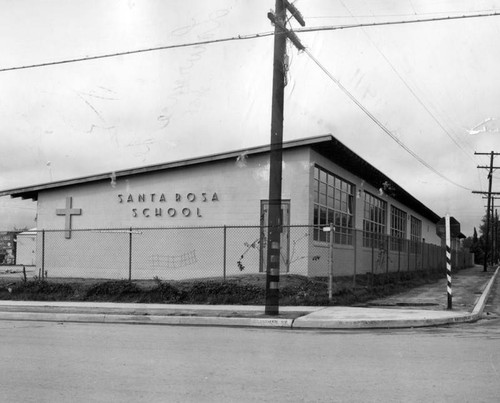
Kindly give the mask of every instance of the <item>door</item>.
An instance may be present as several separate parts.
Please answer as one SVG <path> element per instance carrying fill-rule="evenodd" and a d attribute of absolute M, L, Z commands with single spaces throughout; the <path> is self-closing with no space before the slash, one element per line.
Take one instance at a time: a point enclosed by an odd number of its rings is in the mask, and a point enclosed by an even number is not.
<path fill-rule="evenodd" d="M 280 252 L 280 273 L 288 273 L 290 268 L 290 200 L 282 200 L 281 205 L 281 221 Z M 260 219 L 260 259 L 259 272 L 265 272 L 267 268 L 267 245 L 269 214 L 269 200 L 261 200 Z"/>

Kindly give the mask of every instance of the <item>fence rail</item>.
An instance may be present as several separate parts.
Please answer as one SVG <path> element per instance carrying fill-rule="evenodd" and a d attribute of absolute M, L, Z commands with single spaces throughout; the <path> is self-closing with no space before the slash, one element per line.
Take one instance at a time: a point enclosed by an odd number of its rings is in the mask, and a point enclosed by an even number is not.
<path fill-rule="evenodd" d="M 222 226 L 216 227 L 140 228 L 131 228 L 71 230 L 69 239 L 65 230 L 38 230 L 33 235 L 33 248 L 36 252 L 36 271 L 43 276 L 72 278 L 128 279 L 132 280 L 147 279 L 179 280 L 197 278 L 226 278 L 230 276 L 265 273 L 266 267 L 267 228 L 262 226 Z M 353 276 L 369 273 L 373 275 L 386 273 L 425 270 L 440 270 L 445 268 L 445 253 L 442 246 L 385 236 L 369 237 L 362 231 L 354 230 L 348 239 L 329 235 L 318 237 L 318 228 L 311 226 L 282 226 L 280 273 L 320 277 L 328 277 L 331 261 L 329 256 L 332 251 L 334 276 Z M 471 254 L 462 250 L 454 250 L 452 258 L 455 269 L 472 265 Z M 24 239 L 22 247 L 29 247 Z"/>

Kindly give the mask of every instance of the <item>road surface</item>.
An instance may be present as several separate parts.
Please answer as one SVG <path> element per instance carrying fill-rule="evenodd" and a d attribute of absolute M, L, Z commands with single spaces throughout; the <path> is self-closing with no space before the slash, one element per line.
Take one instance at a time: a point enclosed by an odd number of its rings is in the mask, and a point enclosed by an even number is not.
<path fill-rule="evenodd" d="M 56 323 L 1 321 L 0 374 L 2 381 L 1 400 L 8 402 L 141 402 L 375 402 L 498 402 L 500 393 L 500 289 L 498 278 L 486 309 L 490 314 L 479 323 L 427 329 L 342 331 L 329 332 L 228 328 Z"/>

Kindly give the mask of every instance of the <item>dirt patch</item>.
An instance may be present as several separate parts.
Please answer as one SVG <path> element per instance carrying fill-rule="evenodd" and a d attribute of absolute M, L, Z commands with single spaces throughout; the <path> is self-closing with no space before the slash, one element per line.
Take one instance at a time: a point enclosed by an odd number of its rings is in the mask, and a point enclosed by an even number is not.
<path fill-rule="evenodd" d="M 157 303 L 236 305 L 265 305 L 265 275 L 257 274 L 219 279 L 202 279 L 178 281 L 164 281 L 159 279 L 134 281 L 121 280 L 69 279 L 48 279 L 42 281 L 36 278 L 28 280 L 20 279 L 16 281 L 0 280 L 0 300 L 74 301 Z M 358 275 L 355 280 L 351 277 L 334 277 L 332 292 L 332 301 L 329 300 L 328 278 L 313 278 L 297 275 L 284 275 L 280 277 L 280 304 L 291 306 L 323 306 L 334 305 L 349 306 L 401 292 L 414 287 L 439 280 L 444 277 L 444 271 L 418 271 L 373 275 Z"/>

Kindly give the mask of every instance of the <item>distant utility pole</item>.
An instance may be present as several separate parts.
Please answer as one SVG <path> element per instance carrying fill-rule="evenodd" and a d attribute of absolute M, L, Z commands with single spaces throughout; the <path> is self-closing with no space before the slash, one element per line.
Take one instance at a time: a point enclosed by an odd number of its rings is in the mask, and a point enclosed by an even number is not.
<path fill-rule="evenodd" d="M 496 197 L 490 196 L 491 203 L 490 214 L 491 214 L 492 220 L 491 236 L 492 252 L 492 261 L 495 262 L 498 254 L 498 250 L 497 246 L 498 242 L 498 216 L 497 211 L 495 208 L 495 200 L 500 200 L 500 197 Z M 483 196 L 483 199 L 488 199 L 488 196 Z"/>
<path fill-rule="evenodd" d="M 490 250 L 489 239 L 490 213 L 491 205 L 491 198 L 493 194 L 500 194 L 500 193 L 496 192 L 492 192 L 492 185 L 493 169 L 499 169 L 500 167 L 494 167 L 493 164 L 494 156 L 500 155 L 500 153 L 496 153 L 492 151 L 489 153 L 479 153 L 475 152 L 475 155 L 490 155 L 490 166 L 478 166 L 478 168 L 485 169 L 489 169 L 488 178 L 489 182 L 487 195 L 488 199 L 487 206 L 487 212 L 485 242 L 485 254 L 483 267 L 483 271 L 486 272 L 487 270 L 487 262 L 488 254 Z M 486 194 L 486 192 L 477 191 L 473 191 L 472 193 Z"/>
<path fill-rule="evenodd" d="M 269 204 L 267 250 L 266 287 L 266 300 L 265 313 L 269 315 L 279 315 L 279 283 L 281 251 L 282 215 L 281 211 L 282 173 L 283 116 L 284 112 L 284 91 L 287 66 L 285 62 L 286 50 L 286 41 L 288 37 L 299 50 L 305 49 L 295 34 L 286 28 L 287 18 L 287 9 L 297 21 L 304 27 L 305 23 L 300 13 L 294 5 L 285 0 L 276 0 L 275 7 L 275 12 L 269 12 L 268 17 L 275 26 L 274 37 L 273 81 L 272 100 L 272 110 L 270 152 Z"/>
<path fill-rule="evenodd" d="M 493 235 L 495 240 L 493 244 L 493 265 L 494 263 L 495 265 L 498 260 L 498 211 L 499 210 L 495 209 L 495 218 L 493 222 Z M 493 214 L 493 211 L 490 213 Z"/>

